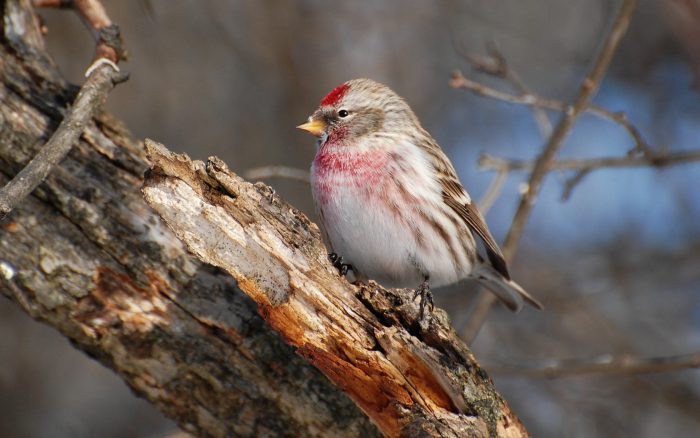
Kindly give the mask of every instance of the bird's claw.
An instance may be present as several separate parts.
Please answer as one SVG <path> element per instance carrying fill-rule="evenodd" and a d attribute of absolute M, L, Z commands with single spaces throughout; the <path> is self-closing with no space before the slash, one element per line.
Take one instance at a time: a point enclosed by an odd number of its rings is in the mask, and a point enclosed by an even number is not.
<path fill-rule="evenodd" d="M 328 255 L 329 259 L 335 268 L 338 269 L 339 273 L 343 277 L 347 275 L 349 269 L 354 271 L 354 267 L 350 264 L 345 264 L 342 257 L 335 253 L 329 253 Z"/>
<path fill-rule="evenodd" d="M 415 291 L 414 300 L 420 296 L 420 303 L 419 318 L 422 322 L 425 318 L 425 312 L 426 302 L 428 303 L 431 313 L 434 309 L 434 305 L 433 296 L 429 286 L 428 280 L 424 280 Z"/>

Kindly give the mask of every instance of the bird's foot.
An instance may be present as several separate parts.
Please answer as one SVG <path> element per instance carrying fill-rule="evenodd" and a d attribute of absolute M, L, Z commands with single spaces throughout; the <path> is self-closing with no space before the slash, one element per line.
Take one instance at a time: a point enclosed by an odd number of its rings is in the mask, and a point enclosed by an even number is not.
<path fill-rule="evenodd" d="M 432 313 L 434 307 L 433 296 L 429 286 L 429 282 L 426 278 L 419 286 L 415 291 L 414 300 L 420 296 L 420 306 L 419 317 L 420 321 L 423 321 L 425 317 L 425 313 L 426 301 L 429 306 Z"/>
<path fill-rule="evenodd" d="M 328 254 L 329 259 L 335 268 L 338 269 L 340 276 L 346 276 L 349 269 L 355 271 L 354 267 L 350 264 L 345 264 L 342 257 L 335 253 Z"/>

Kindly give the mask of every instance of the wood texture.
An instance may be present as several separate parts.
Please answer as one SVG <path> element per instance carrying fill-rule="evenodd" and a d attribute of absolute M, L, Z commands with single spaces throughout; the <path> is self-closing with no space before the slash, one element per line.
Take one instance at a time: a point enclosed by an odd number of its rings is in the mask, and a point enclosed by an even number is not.
<path fill-rule="evenodd" d="M 243 182 L 215 158 L 205 166 L 155 147 L 150 150 L 157 164 L 143 190 L 198 256 L 229 271 L 237 279 L 191 256 L 171 231 L 145 203 L 140 191 L 146 166 L 141 145 L 111 116 L 101 113 L 88 124 L 79 142 L 38 188 L 0 223 L 0 290 L 33 317 L 56 328 L 76 346 L 120 375 L 137 395 L 143 396 L 186 430 L 200 436 L 338 436 L 379 436 L 379 431 L 340 390 L 346 391 L 387 436 L 527 436 L 525 431 L 439 310 L 427 326 L 419 326 L 411 291 L 385 291 L 376 287 L 359 289 L 345 282 L 329 265 L 315 225 L 265 187 Z M 65 83 L 45 51 L 38 23 L 27 0 L 9 0 L 2 3 L 3 37 L 0 41 L 0 185 L 5 183 L 28 163 L 60 123 L 78 88 Z M 334 385 L 309 362 L 325 373 Z M 238 286 L 254 299 L 241 294 Z"/>
<path fill-rule="evenodd" d="M 525 430 L 495 390 L 491 381 L 465 345 L 459 340 L 442 310 L 436 309 L 431 317 L 419 324 L 417 305 L 410 290 L 386 290 L 375 284 L 359 287 L 350 284 L 331 266 L 317 226 L 261 183 L 251 184 L 230 171 L 220 159 L 213 157 L 205 163 L 168 151 L 163 145 L 147 140 L 146 150 L 153 167 L 145 179 L 143 191 L 146 200 L 161 216 L 192 253 L 205 262 L 223 269 L 236 279 L 240 288 L 254 300 L 267 323 L 303 356 L 350 396 L 373 421 L 386 436 L 432 436 L 451 437 L 474 436 L 526 436 Z"/>
<path fill-rule="evenodd" d="M 0 224 L 0 290 L 33 317 L 59 330 L 77 347 L 119 374 L 138 395 L 146 398 L 185 429 L 200 436 L 276 436 L 378 436 L 378 431 L 353 403 L 313 367 L 297 355 L 260 318 L 252 301 L 238 291 L 230 276 L 191 257 L 161 220 L 144 202 L 140 192 L 143 173 L 147 169 L 141 144 L 132 140 L 121 124 L 105 113 L 89 123 L 80 141 L 47 179 Z M 66 83 L 45 53 L 38 23 L 27 1 L 5 1 L 0 56 L 0 185 L 4 184 L 26 164 L 53 133 L 78 89 Z"/>

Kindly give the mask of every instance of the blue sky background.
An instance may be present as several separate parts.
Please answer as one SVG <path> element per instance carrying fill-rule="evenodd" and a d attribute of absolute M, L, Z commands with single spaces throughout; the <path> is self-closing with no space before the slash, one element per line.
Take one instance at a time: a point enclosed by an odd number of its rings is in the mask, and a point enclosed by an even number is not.
<path fill-rule="evenodd" d="M 539 238 L 547 239 L 547 244 L 563 247 L 606 242 L 633 229 L 640 241 L 668 248 L 681 246 L 700 235 L 700 162 L 662 168 L 603 169 L 590 173 L 575 189 L 568 201 L 562 201 L 564 184 L 574 173 L 557 171 L 549 173 L 524 235 L 531 244 Z M 453 160 L 463 182 L 477 199 L 484 193 L 494 173 L 477 171 L 478 156 L 483 152 L 502 157 L 526 160 L 534 159 L 544 143 L 528 108 L 454 91 L 464 100 L 437 131 L 435 136 L 447 139 L 441 142 Z M 630 84 L 613 76 L 605 80 L 594 102 L 610 110 L 625 112 L 649 144 L 657 150 L 667 146 L 672 151 L 700 149 L 700 95 L 691 88 L 692 75 L 687 65 L 672 61 L 658 65 L 648 76 L 648 84 Z M 620 125 L 586 114 L 581 117 L 557 157 L 569 159 L 625 156 L 635 143 Z M 510 174 L 501 196 L 488 215 L 488 222 L 496 235 L 503 236 L 507 230 L 517 205 L 519 184 L 527 180 L 527 172 L 515 172 Z M 559 115 L 550 111 L 551 120 L 555 123 Z"/>

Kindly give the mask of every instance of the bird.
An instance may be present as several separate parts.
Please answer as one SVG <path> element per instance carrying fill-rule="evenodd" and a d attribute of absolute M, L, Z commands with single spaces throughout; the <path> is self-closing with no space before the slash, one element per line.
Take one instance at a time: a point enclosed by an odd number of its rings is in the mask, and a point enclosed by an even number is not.
<path fill-rule="evenodd" d="M 387 86 L 369 79 L 360 78 L 348 81 L 336 87 L 321 100 L 318 108 L 298 128 L 318 137 L 316 154 L 311 165 L 311 187 L 319 218 L 331 251 L 328 257 L 344 276 L 350 269 L 360 282 L 374 280 L 388 288 L 416 288 L 414 300 L 420 296 L 419 319 L 424 320 L 426 304 L 434 310 L 432 289 L 470 279 L 476 280 L 496 295 L 511 311 L 518 312 L 525 302 L 536 309 L 543 309 L 543 305 L 512 279 L 502 252 L 489 230 L 484 218 L 461 183 L 451 162 L 431 135 L 425 130 L 407 102 Z"/>

